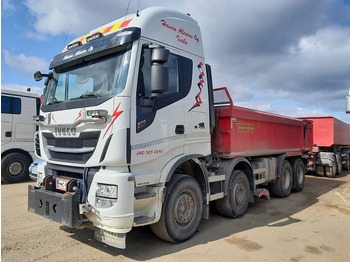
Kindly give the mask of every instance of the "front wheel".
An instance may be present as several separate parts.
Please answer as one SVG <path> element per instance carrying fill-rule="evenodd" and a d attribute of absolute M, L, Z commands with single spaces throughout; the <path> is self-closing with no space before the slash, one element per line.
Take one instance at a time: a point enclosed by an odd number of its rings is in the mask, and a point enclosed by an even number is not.
<path fill-rule="evenodd" d="M 201 189 L 197 181 L 193 178 L 187 175 L 178 174 L 174 174 L 171 180 L 167 186 L 167 193 L 163 204 L 161 217 L 159 221 L 151 226 L 151 228 L 155 235 L 164 240 L 175 243 L 184 242 L 193 236 L 197 229 L 201 221 L 203 209 L 203 197 Z"/>
<path fill-rule="evenodd" d="M 29 177 L 29 169 L 30 161 L 27 156 L 21 153 L 16 152 L 5 155 L 2 159 L 1 173 L 1 177 L 2 181 L 9 183 L 15 183 L 23 181 L 28 179 Z"/>
<path fill-rule="evenodd" d="M 221 215 L 235 218 L 243 215 L 246 211 L 249 203 L 250 195 L 250 188 L 248 179 L 245 173 L 239 170 L 235 170 L 232 175 L 230 179 L 228 192 L 225 197 L 216 201 L 216 206 L 218 211 Z"/>

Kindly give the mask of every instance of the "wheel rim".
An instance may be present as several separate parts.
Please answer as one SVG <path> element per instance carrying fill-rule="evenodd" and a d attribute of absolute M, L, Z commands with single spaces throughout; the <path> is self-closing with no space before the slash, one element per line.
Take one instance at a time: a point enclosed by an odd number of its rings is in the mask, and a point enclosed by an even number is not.
<path fill-rule="evenodd" d="M 8 170 L 9 174 L 13 175 L 11 176 L 16 176 L 20 174 L 23 170 L 23 165 L 22 163 L 18 161 L 15 161 L 13 162 L 9 165 Z"/>
<path fill-rule="evenodd" d="M 195 212 L 195 203 L 193 197 L 189 194 L 185 192 L 180 195 L 176 202 L 175 209 L 175 218 L 176 222 L 178 225 L 182 225 L 186 224 L 191 221 Z"/>
<path fill-rule="evenodd" d="M 244 205 L 246 197 L 247 197 L 247 192 L 245 187 L 244 186 L 242 181 L 240 181 L 235 185 L 233 195 L 234 193 L 234 200 L 238 206 L 240 206 Z"/>

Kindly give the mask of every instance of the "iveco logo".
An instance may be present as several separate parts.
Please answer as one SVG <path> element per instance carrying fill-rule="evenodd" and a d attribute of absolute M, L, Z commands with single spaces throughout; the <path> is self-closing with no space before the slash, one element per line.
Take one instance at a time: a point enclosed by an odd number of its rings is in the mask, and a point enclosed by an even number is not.
<path fill-rule="evenodd" d="M 76 134 L 76 128 L 72 127 L 64 127 L 60 128 L 55 128 L 55 135 L 58 136 L 75 136 Z"/>

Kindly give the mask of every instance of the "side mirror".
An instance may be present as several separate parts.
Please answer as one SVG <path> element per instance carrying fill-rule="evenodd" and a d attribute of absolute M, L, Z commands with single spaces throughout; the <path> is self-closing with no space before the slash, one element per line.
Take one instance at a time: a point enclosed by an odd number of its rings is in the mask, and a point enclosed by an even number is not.
<path fill-rule="evenodd" d="M 38 71 L 34 73 L 34 77 L 35 81 L 41 81 L 43 77 L 42 73 L 39 71 Z"/>
<path fill-rule="evenodd" d="M 151 84 L 152 96 L 156 96 L 161 94 L 167 91 L 168 89 L 169 76 L 168 69 L 164 64 L 168 61 L 170 51 L 161 46 L 157 46 L 152 49 L 151 64 L 152 62 L 151 69 Z"/>
<path fill-rule="evenodd" d="M 47 77 L 48 79 L 52 79 L 52 74 L 53 76 L 52 72 L 51 72 L 47 74 L 43 74 L 39 71 L 38 71 L 34 73 L 34 77 L 35 81 L 40 81 L 44 78 L 42 77 Z M 46 83 L 45 85 L 47 85 Z"/>
<path fill-rule="evenodd" d="M 346 99 L 345 112 L 348 114 L 350 114 L 350 90 L 349 88 L 349 92 L 347 96 L 346 95 Z"/>

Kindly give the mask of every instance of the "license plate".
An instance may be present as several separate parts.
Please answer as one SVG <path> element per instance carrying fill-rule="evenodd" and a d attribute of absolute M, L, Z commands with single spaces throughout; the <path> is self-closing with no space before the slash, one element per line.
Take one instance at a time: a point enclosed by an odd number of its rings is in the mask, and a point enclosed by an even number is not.
<path fill-rule="evenodd" d="M 70 180 L 61 178 L 56 178 L 56 189 L 64 191 L 67 191 L 67 185 Z"/>

